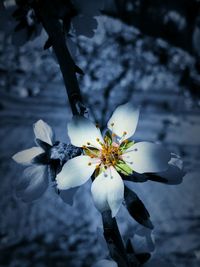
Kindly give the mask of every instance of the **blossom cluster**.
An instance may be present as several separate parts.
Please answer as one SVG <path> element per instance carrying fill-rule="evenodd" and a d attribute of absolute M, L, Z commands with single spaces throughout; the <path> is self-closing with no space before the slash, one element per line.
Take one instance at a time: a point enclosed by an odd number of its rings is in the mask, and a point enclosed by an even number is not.
<path fill-rule="evenodd" d="M 66 161 L 60 170 L 55 173 L 55 179 L 57 188 L 62 191 L 81 186 L 85 183 L 92 177 L 93 182 L 91 188 L 91 190 L 95 206 L 101 212 L 110 210 L 114 218 L 123 203 L 125 190 L 124 181 L 124 177 L 128 177 L 136 173 L 141 174 L 160 174 L 163 178 L 168 179 L 168 176 L 173 176 L 180 180 L 184 175 L 181 164 L 182 162 L 175 154 L 171 153 L 164 147 L 160 144 L 145 141 L 137 142 L 130 140 L 135 133 L 139 117 L 139 109 L 135 108 L 129 103 L 117 107 L 107 124 L 108 129 L 103 136 L 98 126 L 87 118 L 80 116 L 74 116 L 68 124 L 68 134 L 72 145 L 81 149 L 82 151 L 81 155 L 76 156 Z M 52 162 L 52 150 L 55 146 L 55 136 L 50 126 L 40 119 L 34 126 L 34 130 L 37 146 L 30 149 L 25 150 L 14 155 L 13 159 L 18 163 L 28 166 L 25 170 L 24 175 L 30 180 L 29 189 L 37 196 L 42 194 L 45 190 L 48 179 L 48 167 Z M 37 190 L 32 189 L 37 188 Z"/>

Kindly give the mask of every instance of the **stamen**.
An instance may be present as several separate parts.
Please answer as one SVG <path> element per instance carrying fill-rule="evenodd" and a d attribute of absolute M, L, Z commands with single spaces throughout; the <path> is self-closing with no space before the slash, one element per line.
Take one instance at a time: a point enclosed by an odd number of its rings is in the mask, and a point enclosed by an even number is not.
<path fill-rule="evenodd" d="M 90 162 L 89 161 L 88 166 L 91 166 L 93 164 Z"/>
<path fill-rule="evenodd" d="M 87 145 L 90 145 L 92 143 L 88 142 L 87 141 Z"/>
<path fill-rule="evenodd" d="M 111 126 L 113 127 L 114 126 L 114 122 L 110 124 L 112 125 Z"/>
<path fill-rule="evenodd" d="M 99 142 L 101 140 L 98 138 L 96 138 L 96 141 Z"/>
<path fill-rule="evenodd" d="M 125 131 L 124 130 L 123 135 L 127 135 L 127 132 Z"/>

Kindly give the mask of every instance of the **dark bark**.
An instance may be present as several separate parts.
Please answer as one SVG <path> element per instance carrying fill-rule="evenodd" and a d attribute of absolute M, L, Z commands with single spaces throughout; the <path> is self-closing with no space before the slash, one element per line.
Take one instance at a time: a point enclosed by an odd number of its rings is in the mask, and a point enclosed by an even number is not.
<path fill-rule="evenodd" d="M 81 114 L 80 113 L 79 107 L 84 105 L 79 104 L 82 103 L 82 98 L 81 94 L 76 75 L 76 67 L 67 47 L 64 33 L 62 32 L 62 28 L 58 18 L 53 16 L 52 15 L 52 11 L 50 10 L 51 6 L 49 6 L 48 1 L 44 0 L 45 1 L 40 1 L 36 8 L 38 12 L 42 22 L 43 26 L 48 34 L 50 39 L 60 67 L 63 77 L 71 108 L 73 115 Z"/>
<path fill-rule="evenodd" d="M 63 77 L 69 101 L 73 115 L 79 114 L 80 115 L 84 115 L 84 104 L 83 106 L 81 94 L 76 75 L 77 67 L 72 59 L 68 49 L 66 45 L 65 38 L 61 25 L 59 21 L 59 17 L 55 16 L 55 11 L 51 10 L 52 6 L 50 6 L 47 0 L 41 0 L 43 1 L 38 1 L 36 7 L 35 5 L 35 10 L 38 14 L 45 29 L 49 37 L 52 46 L 57 58 Z M 117 263 L 119 267 L 128 267 L 132 266 L 136 267 L 140 265 L 138 261 L 133 254 L 130 261 L 128 258 L 128 255 L 124 246 L 117 224 L 116 219 L 111 217 L 111 211 L 102 214 L 102 218 L 103 222 L 105 239 L 108 245 L 108 248 L 111 256 Z M 46 48 L 51 44 L 47 44 L 45 48 Z"/>

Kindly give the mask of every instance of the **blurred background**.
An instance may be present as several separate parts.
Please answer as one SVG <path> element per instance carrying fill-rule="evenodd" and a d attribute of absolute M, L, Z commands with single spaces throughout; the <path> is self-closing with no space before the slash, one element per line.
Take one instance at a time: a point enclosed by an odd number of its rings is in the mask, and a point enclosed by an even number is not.
<path fill-rule="evenodd" d="M 151 182 L 129 184 L 146 205 L 154 225 L 153 236 L 155 240 L 155 254 L 178 267 L 200 267 L 200 196 L 199 192 L 200 186 L 200 53 L 200 2 L 196 0 L 144 0 L 111 0 L 106 2 L 102 17 L 98 18 L 98 27 L 93 38 L 77 37 L 71 50 L 77 65 L 81 67 L 85 74 L 78 77 L 85 102 L 90 110 L 91 117 L 105 127 L 107 120 L 117 105 L 128 101 L 141 106 L 141 115 L 135 139 L 159 142 L 182 157 L 187 174 L 180 185 L 168 185 Z M 101 227 L 101 219 L 91 200 L 89 182 L 77 192 L 73 207 L 66 205 L 50 188 L 43 197 L 32 203 L 25 203 L 15 196 L 15 189 L 23 169 L 11 160 L 12 154 L 35 145 L 32 126 L 38 119 L 43 119 L 55 129 L 57 139 L 66 143 L 69 141 L 66 127 L 72 115 L 69 106 L 61 74 L 51 49 L 43 50 L 43 46 L 47 37 L 43 30 L 37 38 L 19 46 L 19 37 L 13 38 L 5 29 L 10 26 L 1 21 L 0 30 L 0 126 L 1 147 L 0 156 L 0 266 L 24 267 L 29 266 L 87 267 L 97 260 L 105 257 L 107 252 L 97 234 L 97 227 Z M 122 207 L 118 216 L 119 227 L 123 235 L 134 235 L 139 225 L 131 219 L 126 210 Z M 141 249 L 145 242 L 140 238 Z"/>

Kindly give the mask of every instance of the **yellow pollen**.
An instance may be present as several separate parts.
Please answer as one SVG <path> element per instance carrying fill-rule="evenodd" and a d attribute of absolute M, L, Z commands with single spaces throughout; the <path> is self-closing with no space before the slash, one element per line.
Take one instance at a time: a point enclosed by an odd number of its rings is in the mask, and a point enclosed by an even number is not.
<path fill-rule="evenodd" d="M 107 167 L 111 166 L 115 166 L 120 158 L 121 153 L 120 150 L 119 146 L 111 144 L 103 144 L 102 147 L 101 151 L 100 158 L 104 165 L 108 166 Z"/>
<path fill-rule="evenodd" d="M 112 133 L 112 137 L 116 137 L 116 134 Z"/>

